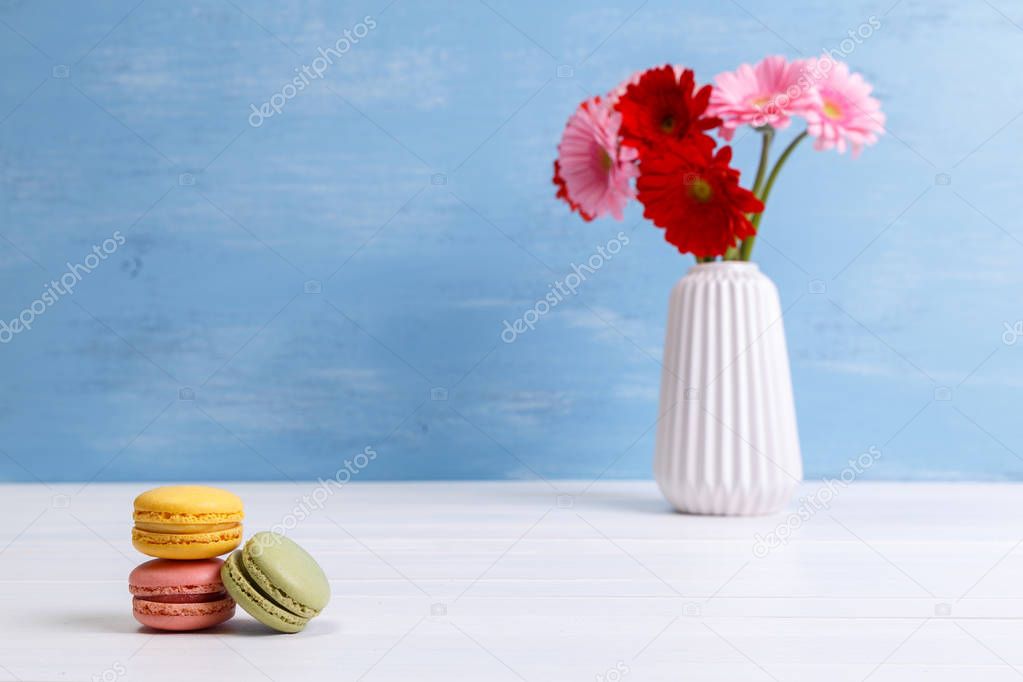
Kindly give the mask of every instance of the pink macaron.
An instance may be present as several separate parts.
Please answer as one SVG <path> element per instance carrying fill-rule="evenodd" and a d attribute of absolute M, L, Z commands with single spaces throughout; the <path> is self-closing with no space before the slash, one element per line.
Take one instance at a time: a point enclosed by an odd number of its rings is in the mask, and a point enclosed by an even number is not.
<path fill-rule="evenodd" d="M 219 559 L 210 559 L 183 561 L 156 559 L 137 566 L 129 575 L 129 589 L 133 597 L 133 615 L 143 625 L 162 630 L 187 631 L 208 628 L 230 619 L 235 613 L 235 602 L 227 593 L 221 580 L 220 571 L 223 562 Z"/>

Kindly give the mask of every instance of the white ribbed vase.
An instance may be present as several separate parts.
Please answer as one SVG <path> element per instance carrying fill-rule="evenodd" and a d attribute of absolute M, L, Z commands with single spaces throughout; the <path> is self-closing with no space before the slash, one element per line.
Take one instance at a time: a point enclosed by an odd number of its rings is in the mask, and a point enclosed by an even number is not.
<path fill-rule="evenodd" d="M 664 495 L 679 512 L 722 515 L 757 515 L 778 511 L 788 503 L 803 475 L 792 388 L 780 303 L 775 285 L 754 263 L 730 261 L 695 265 L 673 288 L 669 303 L 654 468 L 655 479 Z"/>

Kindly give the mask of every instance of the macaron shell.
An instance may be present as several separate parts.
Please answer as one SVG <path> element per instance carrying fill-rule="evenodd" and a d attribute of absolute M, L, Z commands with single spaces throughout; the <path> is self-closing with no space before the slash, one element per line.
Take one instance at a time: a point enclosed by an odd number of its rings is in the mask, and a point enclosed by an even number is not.
<path fill-rule="evenodd" d="M 178 596 L 201 596 L 225 591 L 219 572 L 224 561 L 212 558 L 192 561 L 177 561 L 165 559 L 153 559 L 135 567 L 129 575 L 129 591 L 136 596 L 156 598 L 164 598 Z"/>
<path fill-rule="evenodd" d="M 256 534 L 245 543 L 243 562 L 248 575 L 262 590 L 280 605 L 294 612 L 307 617 L 314 617 L 328 604 L 330 597 L 330 585 L 322 569 L 312 556 L 296 543 L 284 536 L 268 532 L 261 532 Z"/>
<path fill-rule="evenodd" d="M 142 624 L 163 630 L 184 631 L 202 629 L 224 622 L 233 616 L 236 604 L 226 591 L 219 573 L 223 563 L 220 559 L 207 559 L 192 561 L 177 561 L 165 559 L 154 559 L 137 566 L 128 577 L 129 590 L 134 596 L 132 603 L 134 617 Z"/>
<path fill-rule="evenodd" d="M 133 615 L 139 623 L 153 628 L 172 631 L 190 631 L 208 628 L 229 620 L 235 614 L 235 602 L 230 596 L 216 601 L 198 603 L 167 603 L 148 601 L 136 596 L 133 600 Z"/>
<path fill-rule="evenodd" d="M 248 553 L 242 552 L 241 561 L 249 580 L 258 588 L 260 592 L 266 595 L 276 604 L 293 613 L 306 618 L 312 618 L 319 614 L 319 610 L 312 609 L 293 599 L 286 593 L 274 585 L 270 577 L 254 562 Z"/>
<path fill-rule="evenodd" d="M 223 489 L 206 486 L 181 485 L 158 487 L 145 492 L 135 498 L 134 503 L 136 518 L 143 517 L 143 520 L 173 522 L 187 522 L 197 516 L 203 516 L 211 520 L 228 521 L 240 521 L 243 515 L 243 503 L 239 497 Z"/>
<path fill-rule="evenodd" d="M 216 557 L 234 550 L 240 544 L 242 537 L 242 527 L 239 523 L 235 528 L 204 533 L 157 533 L 143 530 L 136 527 L 132 529 L 132 542 L 134 547 L 144 554 L 155 557 L 178 560 L 202 559 Z"/>
<path fill-rule="evenodd" d="M 273 603 L 268 596 L 260 592 L 259 588 L 251 582 L 242 565 L 241 551 L 236 551 L 228 557 L 221 569 L 221 578 L 228 593 L 242 609 L 268 627 L 287 633 L 295 633 L 304 629 L 309 619 L 290 612 Z"/>

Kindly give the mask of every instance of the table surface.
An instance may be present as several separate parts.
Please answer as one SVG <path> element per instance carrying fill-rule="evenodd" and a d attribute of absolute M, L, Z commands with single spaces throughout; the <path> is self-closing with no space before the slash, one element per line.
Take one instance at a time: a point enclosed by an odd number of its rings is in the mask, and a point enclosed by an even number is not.
<path fill-rule="evenodd" d="M 312 680 L 691 680 L 1011 680 L 1023 676 L 1023 534 L 1020 484 L 806 484 L 787 514 L 754 518 L 693 517 L 671 513 L 651 482 L 599 482 L 592 485 L 517 482 L 294 484 L 223 484 L 245 499 L 247 533 L 280 525 L 322 563 L 335 595 L 326 612 L 299 635 L 273 635 L 241 610 L 232 621 L 204 633 L 170 634 L 141 628 L 131 616 L 125 577 L 143 558 L 130 545 L 130 504 L 143 484 L 0 485 L 0 680 Z"/>

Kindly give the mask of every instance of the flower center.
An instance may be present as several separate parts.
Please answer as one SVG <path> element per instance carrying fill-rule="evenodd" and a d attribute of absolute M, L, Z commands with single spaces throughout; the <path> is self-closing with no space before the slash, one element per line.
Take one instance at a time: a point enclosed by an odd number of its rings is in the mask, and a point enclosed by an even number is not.
<path fill-rule="evenodd" d="M 839 104 L 831 100 L 825 100 L 823 106 L 823 112 L 825 116 L 832 120 L 840 120 L 843 116 L 843 111 Z"/>
<path fill-rule="evenodd" d="M 598 152 L 598 157 L 601 168 L 606 172 L 612 169 L 613 161 L 607 150 L 601 147 Z"/>
<path fill-rule="evenodd" d="M 673 115 L 669 114 L 661 119 L 660 125 L 660 129 L 665 133 L 670 133 L 674 130 L 675 124 L 675 120 Z"/>
<path fill-rule="evenodd" d="M 761 95 L 750 100 L 750 104 L 754 107 L 760 109 L 764 108 L 771 100 L 771 97 L 766 95 Z"/>
<path fill-rule="evenodd" d="M 703 178 L 698 177 L 689 184 L 688 192 L 691 198 L 700 203 L 706 203 L 710 200 L 713 193 L 711 185 Z"/>

